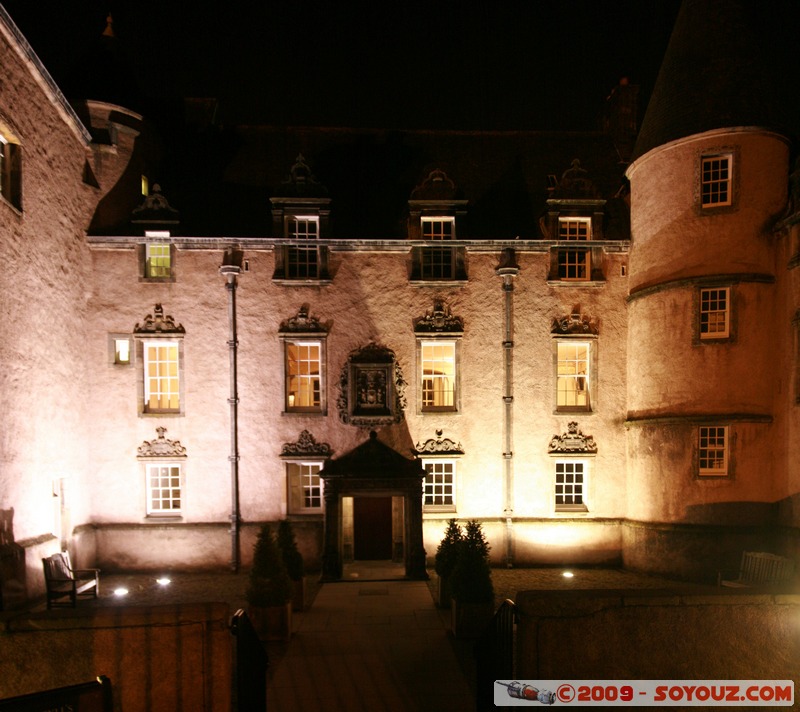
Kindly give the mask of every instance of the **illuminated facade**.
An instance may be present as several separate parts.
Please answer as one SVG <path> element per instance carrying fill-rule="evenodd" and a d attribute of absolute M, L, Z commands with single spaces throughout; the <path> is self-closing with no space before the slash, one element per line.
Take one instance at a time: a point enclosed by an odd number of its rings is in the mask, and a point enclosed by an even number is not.
<path fill-rule="evenodd" d="M 798 427 L 798 196 L 788 193 L 790 144 L 781 132 L 750 119 L 720 126 L 712 116 L 687 129 L 660 110 L 658 85 L 631 160 L 620 162 L 621 143 L 614 131 L 577 134 L 346 131 L 244 127 L 225 170 L 226 192 L 209 208 L 215 220 L 239 225 L 246 195 L 257 193 L 252 230 L 202 230 L 185 204 L 173 209 L 154 183 L 143 118 L 118 106 L 91 101 L 74 114 L 6 16 L 1 18 L 2 52 L 18 81 L 0 92 L 4 310 L 0 354 L 5 370 L 0 506 L 5 544 L 24 551 L 28 596 L 41 590 L 39 558 L 67 546 L 80 563 L 108 569 L 219 568 L 249 556 L 258 524 L 289 517 L 308 560 L 393 557 L 419 573 L 418 535 L 430 559 L 449 518 L 482 520 L 497 564 L 624 564 L 644 570 L 708 580 L 748 547 L 795 553 Z M 227 259 L 236 269 L 238 452 L 231 452 L 229 301 L 220 267 Z M 704 4 L 689 2 L 678 24 L 690 22 Z M 634 87 L 619 86 L 616 101 L 635 101 Z"/>

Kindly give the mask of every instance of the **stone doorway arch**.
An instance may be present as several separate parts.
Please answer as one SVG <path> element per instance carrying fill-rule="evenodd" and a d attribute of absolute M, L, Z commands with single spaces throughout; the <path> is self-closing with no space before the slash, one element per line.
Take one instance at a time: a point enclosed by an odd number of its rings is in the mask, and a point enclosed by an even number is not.
<path fill-rule="evenodd" d="M 327 462 L 320 472 L 320 477 L 324 482 L 325 514 L 322 581 L 332 581 L 341 580 L 343 568 L 342 523 L 342 497 L 375 496 L 403 497 L 404 505 L 404 544 L 403 558 L 406 578 L 424 580 L 428 578 L 425 566 L 425 552 L 423 546 L 422 519 L 422 482 L 426 474 L 419 461 L 404 456 L 378 440 L 377 433 L 372 431 L 368 440 L 342 456 Z"/>

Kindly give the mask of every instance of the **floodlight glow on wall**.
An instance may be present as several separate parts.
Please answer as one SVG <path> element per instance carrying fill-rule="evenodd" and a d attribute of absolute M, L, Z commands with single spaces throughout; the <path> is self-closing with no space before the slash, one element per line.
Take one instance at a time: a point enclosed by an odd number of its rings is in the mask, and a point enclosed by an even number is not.
<path fill-rule="evenodd" d="M 118 588 L 114 590 L 114 595 L 118 597 L 123 597 L 127 595 L 129 590 L 123 587 Z"/>
<path fill-rule="evenodd" d="M 172 580 L 167 577 L 161 577 L 155 580 L 160 586 L 164 587 L 168 586 L 171 582 L 171 581 Z"/>

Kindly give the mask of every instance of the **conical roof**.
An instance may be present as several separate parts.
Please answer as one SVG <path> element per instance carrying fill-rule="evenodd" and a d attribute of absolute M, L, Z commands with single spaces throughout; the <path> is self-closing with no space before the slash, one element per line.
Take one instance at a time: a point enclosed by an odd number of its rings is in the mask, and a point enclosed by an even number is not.
<path fill-rule="evenodd" d="M 746 0 L 684 0 L 675 25 L 641 128 L 634 152 L 634 159 L 667 142 L 715 129 L 742 126 L 757 126 L 784 131 L 790 120 L 779 99 L 777 65 L 769 49 L 770 4 Z"/>

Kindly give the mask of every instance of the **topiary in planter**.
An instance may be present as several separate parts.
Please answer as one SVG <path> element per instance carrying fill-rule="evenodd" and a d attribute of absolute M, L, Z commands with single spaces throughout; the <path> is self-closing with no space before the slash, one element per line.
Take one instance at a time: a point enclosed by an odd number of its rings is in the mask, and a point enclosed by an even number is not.
<path fill-rule="evenodd" d="M 467 522 L 464 536 L 458 547 L 458 555 L 451 579 L 452 603 L 451 624 L 453 632 L 457 638 L 477 638 L 492 618 L 494 606 L 494 595 L 489 558 L 490 547 L 479 522 L 471 520 Z"/>
<path fill-rule="evenodd" d="M 293 585 L 292 606 L 294 611 L 302 611 L 305 607 L 305 595 L 304 562 L 302 554 L 298 550 L 295 537 L 291 523 L 286 519 L 279 521 L 277 535 L 277 544 L 281 552 L 283 561 Z"/>
<path fill-rule="evenodd" d="M 257 607 L 264 607 L 285 605 L 291 598 L 292 586 L 280 550 L 268 524 L 263 524 L 254 547 L 253 561 L 246 596 L 249 605 Z"/>
<path fill-rule="evenodd" d="M 450 605 L 451 592 L 450 579 L 458 557 L 459 548 L 463 538 L 463 533 L 455 519 L 451 519 L 448 523 L 444 536 L 437 549 L 435 557 L 435 570 L 438 576 L 438 605 L 447 609 Z"/>

